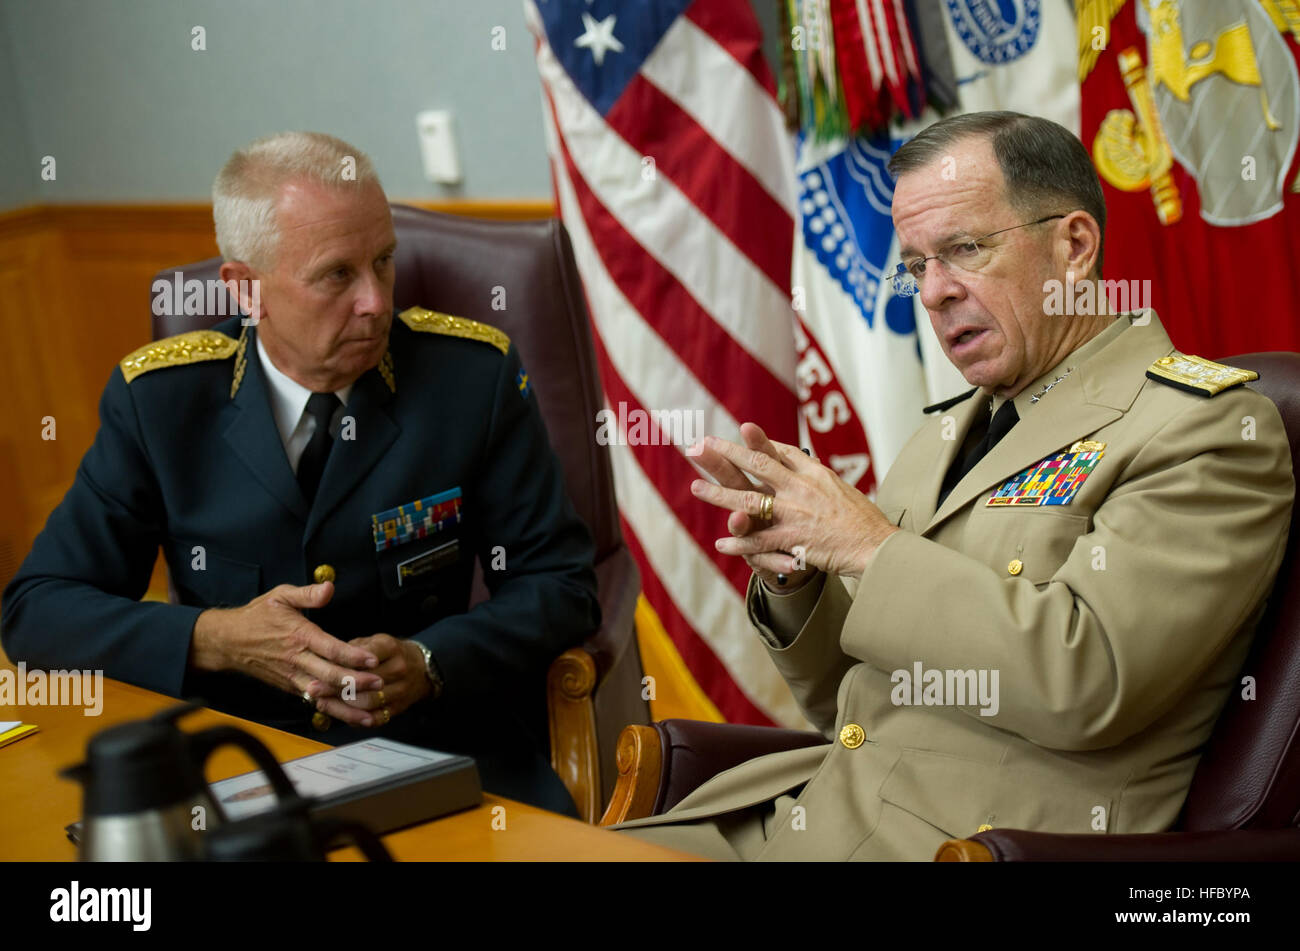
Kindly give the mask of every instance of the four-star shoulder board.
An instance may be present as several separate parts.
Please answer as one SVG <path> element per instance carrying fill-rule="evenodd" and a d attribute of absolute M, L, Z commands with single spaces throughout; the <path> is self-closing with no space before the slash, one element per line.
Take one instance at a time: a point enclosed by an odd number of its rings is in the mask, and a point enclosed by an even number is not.
<path fill-rule="evenodd" d="M 399 318 L 410 329 L 421 332 L 429 332 L 478 340 L 494 346 L 504 354 L 508 351 L 510 344 L 509 336 L 499 329 L 480 322 L 418 307 L 412 307 L 400 313 Z"/>
<path fill-rule="evenodd" d="M 1147 370 L 1146 376 L 1151 379 L 1190 393 L 1210 398 L 1225 390 L 1259 378 L 1258 373 L 1217 363 L 1198 356 L 1182 354 L 1176 351 L 1154 361 Z"/>
<path fill-rule="evenodd" d="M 119 365 L 127 383 L 147 372 L 166 367 L 186 365 L 209 360 L 224 360 L 234 355 L 238 347 L 236 340 L 223 333 L 212 330 L 197 330 L 162 339 L 139 348 L 122 359 Z"/>

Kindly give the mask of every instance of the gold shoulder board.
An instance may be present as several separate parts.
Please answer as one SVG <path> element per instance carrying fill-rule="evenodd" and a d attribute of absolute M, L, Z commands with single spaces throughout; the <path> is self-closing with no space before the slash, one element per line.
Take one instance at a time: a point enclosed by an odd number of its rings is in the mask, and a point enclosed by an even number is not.
<path fill-rule="evenodd" d="M 222 333 L 212 330 L 198 330 L 162 339 L 133 351 L 120 361 L 120 367 L 126 382 L 130 382 L 140 375 L 160 368 L 185 365 L 203 361 L 227 359 L 236 353 L 237 344 L 234 339 Z"/>
<path fill-rule="evenodd" d="M 1146 372 L 1147 377 L 1185 391 L 1209 398 L 1229 388 L 1258 379 L 1258 373 L 1217 363 L 1195 355 L 1185 355 L 1176 351 L 1153 362 Z"/>
<path fill-rule="evenodd" d="M 508 350 L 510 343 L 509 336 L 499 329 L 480 322 L 433 311 L 419 307 L 412 307 L 399 314 L 399 318 L 412 330 L 474 339 L 496 346 L 504 355 Z"/>

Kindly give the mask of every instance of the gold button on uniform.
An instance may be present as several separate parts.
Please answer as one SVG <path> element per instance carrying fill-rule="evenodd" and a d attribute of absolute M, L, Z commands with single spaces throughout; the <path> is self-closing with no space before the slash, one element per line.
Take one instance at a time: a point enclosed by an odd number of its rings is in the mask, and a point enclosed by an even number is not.
<path fill-rule="evenodd" d="M 844 726 L 840 732 L 839 739 L 844 746 L 849 749 L 855 749 L 861 746 L 865 740 L 865 732 L 859 725 L 850 723 Z"/>
<path fill-rule="evenodd" d="M 319 731 L 326 731 L 331 727 L 332 721 L 329 716 L 321 712 L 317 711 L 311 718 L 311 723 L 314 728 Z"/>
<path fill-rule="evenodd" d="M 321 564 L 314 569 L 313 576 L 315 583 L 333 582 L 336 577 L 335 569 L 330 564 Z"/>
<path fill-rule="evenodd" d="M 1018 559 L 1012 559 L 1007 566 L 1008 573 L 1013 576 L 1019 575 L 1023 568 L 1023 563 Z"/>

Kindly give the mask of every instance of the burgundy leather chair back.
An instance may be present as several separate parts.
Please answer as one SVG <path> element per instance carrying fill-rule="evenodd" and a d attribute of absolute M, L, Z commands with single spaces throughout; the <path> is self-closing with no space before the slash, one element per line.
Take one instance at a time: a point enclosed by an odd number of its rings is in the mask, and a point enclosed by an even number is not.
<path fill-rule="evenodd" d="M 1187 831 L 1285 827 L 1300 824 L 1300 527 L 1300 505 L 1293 514 L 1287 548 L 1266 611 L 1249 656 L 1194 775 L 1179 827 Z M 1258 372 L 1261 379 L 1249 385 L 1275 402 L 1285 425 L 1291 448 L 1293 470 L 1300 474 L 1300 354 L 1279 352 L 1225 358 L 1224 363 Z M 1246 701 L 1242 696 L 1241 676 L 1255 677 L 1256 699 Z"/>

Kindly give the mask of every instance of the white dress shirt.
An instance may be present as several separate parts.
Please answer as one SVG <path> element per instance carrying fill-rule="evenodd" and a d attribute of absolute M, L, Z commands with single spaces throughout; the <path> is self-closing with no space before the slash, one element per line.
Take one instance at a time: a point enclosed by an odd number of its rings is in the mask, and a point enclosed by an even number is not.
<path fill-rule="evenodd" d="M 259 337 L 256 342 L 258 356 L 268 387 L 273 417 L 290 465 L 296 476 L 299 461 L 316 428 L 316 419 L 305 411 L 312 392 L 286 375 L 274 366 L 266 352 Z M 339 410 L 346 404 L 353 383 L 334 392 L 340 401 Z"/>

